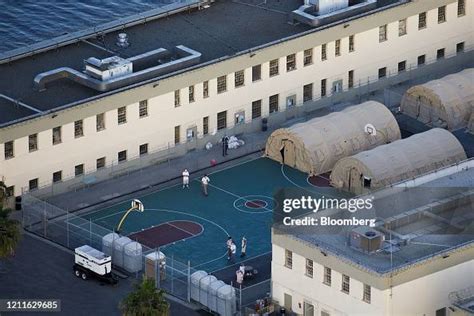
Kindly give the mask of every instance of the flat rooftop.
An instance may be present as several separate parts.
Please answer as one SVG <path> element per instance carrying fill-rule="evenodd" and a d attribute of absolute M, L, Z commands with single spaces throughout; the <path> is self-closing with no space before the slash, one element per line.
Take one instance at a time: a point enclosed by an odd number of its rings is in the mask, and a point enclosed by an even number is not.
<path fill-rule="evenodd" d="M 62 67 L 69 67 L 80 72 L 84 70 L 84 60 L 90 57 L 101 59 L 113 56 L 128 58 L 161 48 L 171 50 L 179 45 L 183 45 L 202 54 L 200 64 L 231 57 L 242 52 L 292 36 L 297 36 L 311 30 L 316 31 L 320 29 L 304 24 L 289 24 L 289 13 L 303 4 L 303 0 L 268 0 L 266 4 L 259 0 L 240 0 L 238 1 L 217 1 L 208 8 L 200 10 L 187 10 L 165 17 L 128 27 L 119 31 L 106 32 L 98 36 L 94 36 L 63 46 L 56 47 L 39 53 L 31 52 L 24 57 L 7 62 L 0 60 L 0 94 L 30 107 L 21 109 L 11 102 L 0 99 L 0 127 L 5 126 L 40 115 L 45 115 L 63 108 L 72 106 L 127 88 L 127 86 L 104 92 L 98 91 L 67 79 L 61 79 L 48 84 L 46 90 L 40 91 L 34 87 L 34 77 L 41 73 Z M 117 35 L 123 32 L 127 33 L 130 46 L 122 49 L 116 45 Z M 376 11 L 392 4 L 404 3 L 400 0 L 379 0 Z M 164 74 L 152 79 L 154 80 L 168 76 Z M 147 81 L 143 81 L 132 85 L 142 84 Z M 372 10 L 363 14 L 371 14 Z M 185 71 L 188 67 L 178 71 Z"/>
<path fill-rule="evenodd" d="M 393 194 L 391 189 L 382 190 L 374 193 L 374 208 L 370 210 L 363 210 L 353 213 L 345 211 L 320 211 L 316 217 L 328 216 L 335 219 L 339 218 L 344 219 L 354 216 L 359 219 L 367 219 L 376 218 L 376 224 L 374 228 L 385 236 L 385 243 L 381 250 L 371 253 L 364 252 L 349 245 L 349 235 L 354 227 L 347 226 L 334 228 L 322 227 L 314 227 L 304 228 L 300 227 L 286 228 L 279 226 L 274 230 L 275 234 L 286 234 L 314 247 L 331 254 L 352 265 L 356 265 L 367 271 L 381 275 L 398 270 L 437 256 L 448 255 L 450 251 L 464 247 L 472 247 L 474 243 L 474 214 L 472 210 L 474 203 L 474 167 L 448 176 L 442 177 L 417 187 L 406 189 L 401 188 L 398 193 Z"/>

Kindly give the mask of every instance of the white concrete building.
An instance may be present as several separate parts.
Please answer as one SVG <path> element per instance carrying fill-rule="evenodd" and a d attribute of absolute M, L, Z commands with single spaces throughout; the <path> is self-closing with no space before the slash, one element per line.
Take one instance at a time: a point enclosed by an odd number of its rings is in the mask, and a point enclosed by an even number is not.
<path fill-rule="evenodd" d="M 197 138 L 204 138 L 238 124 L 248 123 L 301 104 L 360 86 L 375 85 L 383 78 L 461 53 L 468 54 L 474 45 L 472 1 L 461 0 L 413 1 L 396 0 L 380 1 L 373 7 L 353 12 L 347 9 L 315 26 L 302 23 L 288 24 L 289 13 L 304 3 L 296 1 L 268 1 L 267 8 L 228 1 L 212 2 L 209 8 L 199 10 L 194 6 L 178 10 L 166 18 L 151 19 L 147 22 L 87 36 L 33 52 L 13 54 L 0 60 L 0 176 L 9 188 L 9 196 L 19 196 L 23 188 L 33 190 L 42 186 L 91 173 L 99 169 L 181 143 L 191 143 Z M 127 71 L 105 81 L 92 73 L 82 72 L 84 60 L 95 56 L 95 67 L 112 67 L 99 61 L 117 55 L 124 64 L 135 63 Z M 129 44 L 127 48 L 115 45 L 118 33 L 127 32 Z"/>

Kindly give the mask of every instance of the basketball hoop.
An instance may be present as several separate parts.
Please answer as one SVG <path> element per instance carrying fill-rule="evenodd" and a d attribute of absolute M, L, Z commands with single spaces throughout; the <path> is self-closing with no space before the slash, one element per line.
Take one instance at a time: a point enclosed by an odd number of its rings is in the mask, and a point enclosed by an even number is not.
<path fill-rule="evenodd" d="M 139 200 L 137 199 L 133 199 L 131 203 L 131 208 L 126 211 L 124 215 L 121 219 L 116 229 L 116 233 L 120 233 L 120 230 L 125 220 L 129 214 L 130 212 L 135 211 L 142 213 L 144 212 L 144 207 L 143 203 Z"/>
<path fill-rule="evenodd" d="M 375 126 L 369 123 L 370 124 L 366 124 L 364 128 L 365 133 L 367 133 L 367 134 L 372 136 L 376 136 L 376 130 Z"/>
<path fill-rule="evenodd" d="M 132 200 L 131 204 L 131 208 L 135 210 L 140 212 L 144 212 L 144 207 L 143 203 L 139 200 L 137 199 L 133 199 L 135 200 Z"/>

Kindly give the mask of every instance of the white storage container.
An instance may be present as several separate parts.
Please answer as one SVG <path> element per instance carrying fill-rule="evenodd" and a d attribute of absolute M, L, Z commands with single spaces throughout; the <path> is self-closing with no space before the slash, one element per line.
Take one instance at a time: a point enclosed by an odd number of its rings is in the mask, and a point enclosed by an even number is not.
<path fill-rule="evenodd" d="M 200 270 L 193 273 L 190 278 L 191 284 L 191 299 L 197 302 L 199 302 L 200 293 L 200 280 L 204 277 L 208 275 L 205 271 Z"/>
<path fill-rule="evenodd" d="M 113 245 L 114 249 L 113 248 L 112 262 L 115 266 L 116 265 L 120 267 L 123 267 L 124 263 L 123 264 L 124 253 L 124 249 L 125 245 L 131 242 L 131 239 L 127 237 L 121 237 L 115 241 Z"/>
<path fill-rule="evenodd" d="M 129 272 L 134 273 L 142 270 L 142 246 L 140 243 L 136 242 L 130 242 L 124 246 L 123 268 Z"/>
<path fill-rule="evenodd" d="M 207 306 L 208 302 L 208 295 L 209 285 L 218 279 L 216 277 L 212 275 L 209 275 L 202 278 L 201 278 L 200 282 L 199 301 L 202 305 Z"/>

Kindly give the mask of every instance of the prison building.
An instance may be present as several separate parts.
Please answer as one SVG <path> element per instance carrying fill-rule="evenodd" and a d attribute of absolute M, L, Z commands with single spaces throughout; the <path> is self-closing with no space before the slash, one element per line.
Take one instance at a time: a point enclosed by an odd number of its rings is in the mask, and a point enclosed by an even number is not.
<path fill-rule="evenodd" d="M 414 135 L 408 138 L 377 147 L 371 150 L 361 152 L 350 157 L 344 158 L 337 162 L 330 176 L 330 182 L 335 187 L 358 194 L 380 188 L 424 174 L 440 168 L 454 164 L 467 159 L 466 153 L 457 138 L 447 130 L 439 128 L 435 128 L 426 132 Z"/>
<path fill-rule="evenodd" d="M 271 134 L 266 143 L 265 155 L 274 160 L 312 175 L 318 175 L 332 170 L 337 161 L 345 157 L 351 156 L 362 151 L 371 149 L 377 146 L 398 140 L 401 136 L 397 121 L 390 111 L 383 104 L 373 101 L 369 101 L 349 107 L 340 112 L 336 112 L 285 128 L 278 129 Z M 374 131 L 366 130 L 373 127 Z"/>
<path fill-rule="evenodd" d="M 466 127 L 474 107 L 474 68 L 469 68 L 457 73 L 449 75 L 437 80 L 430 81 L 424 84 L 414 86 L 407 90 L 402 99 L 401 104 L 401 111 L 405 114 L 431 126 L 443 127 L 452 130 Z"/>
<path fill-rule="evenodd" d="M 415 1 L 399 0 L 343 1 L 336 6 L 329 6 L 333 1 L 281 1 L 269 0 L 256 5 L 249 5 L 248 1 L 212 1 L 190 0 L 176 2 L 153 13 L 133 17 L 124 24 L 123 20 L 72 34 L 0 55 L 0 178 L 5 181 L 10 196 L 19 196 L 23 190 L 74 188 L 91 179 L 103 179 L 155 163 L 158 155 L 172 158 L 203 147 L 209 142 L 215 143 L 225 134 L 261 131 L 261 121 L 267 118 L 269 127 L 276 129 L 291 109 L 305 106 L 322 107 L 342 99 L 352 102 L 358 93 L 376 91 L 407 78 L 407 71 L 423 72 L 426 67 L 436 67 L 450 61 L 461 63 L 471 55 L 474 40 L 472 26 L 473 10 L 472 1 L 459 0 Z"/>

